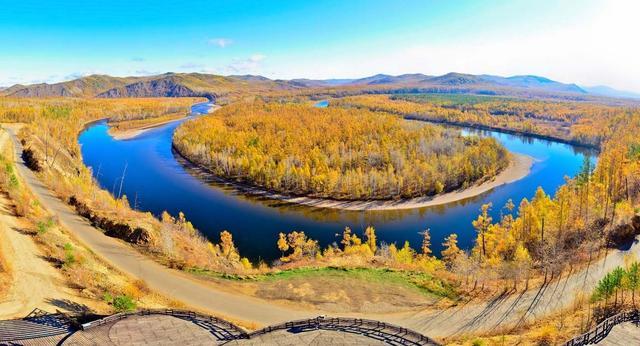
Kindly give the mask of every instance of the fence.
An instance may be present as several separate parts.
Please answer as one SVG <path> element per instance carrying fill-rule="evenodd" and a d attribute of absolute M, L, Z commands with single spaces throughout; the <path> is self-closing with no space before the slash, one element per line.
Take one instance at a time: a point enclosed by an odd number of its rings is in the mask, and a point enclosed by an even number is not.
<path fill-rule="evenodd" d="M 246 332 L 245 332 L 237 326 L 227 321 L 208 315 L 204 315 L 191 311 L 171 309 L 145 309 L 132 312 L 124 312 L 105 317 L 101 319 L 82 324 L 81 328 L 85 330 L 124 319 L 130 316 L 164 315 L 167 315 L 179 318 L 201 321 L 208 322 L 215 325 L 226 332 L 225 339 L 237 339 L 246 337 Z"/>
<path fill-rule="evenodd" d="M 199 314 L 191 311 L 168 309 L 146 309 L 133 312 L 125 312 L 112 315 L 81 325 L 84 330 L 111 323 L 132 316 L 142 316 L 158 314 L 212 323 L 224 330 L 226 334 L 224 340 L 250 339 L 261 335 L 280 330 L 296 329 L 300 330 L 309 329 L 317 329 L 343 331 L 354 333 L 383 340 L 389 343 L 401 345 L 439 345 L 434 340 L 412 330 L 384 322 L 364 319 L 348 318 L 326 318 L 322 316 L 310 319 L 292 321 L 266 327 L 251 333 L 247 333 L 232 323 L 211 316 Z"/>
<path fill-rule="evenodd" d="M 563 345 L 568 346 L 579 346 L 593 344 L 597 343 L 604 339 L 615 325 L 625 322 L 633 321 L 637 322 L 640 321 L 640 314 L 638 310 L 632 310 L 634 311 L 623 312 L 608 318 L 599 324 L 593 329 L 568 341 Z"/>
<path fill-rule="evenodd" d="M 296 329 L 318 329 L 344 331 L 361 334 L 367 336 L 375 336 L 388 342 L 392 341 L 396 344 L 405 345 L 439 345 L 436 341 L 426 336 L 406 328 L 383 322 L 365 319 L 347 318 L 326 318 L 321 316 L 312 319 L 298 320 L 270 326 L 248 334 L 249 338 L 279 330 Z"/>

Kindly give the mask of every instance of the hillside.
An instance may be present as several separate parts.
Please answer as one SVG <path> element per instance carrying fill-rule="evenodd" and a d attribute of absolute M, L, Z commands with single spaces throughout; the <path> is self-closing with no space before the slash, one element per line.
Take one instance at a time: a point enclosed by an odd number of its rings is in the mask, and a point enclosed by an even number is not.
<path fill-rule="evenodd" d="M 103 75 L 93 75 L 55 84 L 15 85 L 0 91 L 0 96 L 25 97 L 95 97 L 108 98 L 131 97 L 205 97 L 212 99 L 250 93 L 259 93 L 263 95 L 288 93 L 311 95 L 343 96 L 348 94 L 412 92 L 423 93 L 460 93 L 525 97 L 556 98 L 578 100 L 588 100 L 605 97 L 631 97 L 628 95 L 606 87 L 590 88 L 582 88 L 574 84 L 566 84 L 543 77 L 528 75 L 506 77 L 457 73 L 450 73 L 440 76 L 430 76 L 422 74 L 405 74 L 396 76 L 381 74 L 359 79 L 335 79 L 319 80 L 307 79 L 275 80 L 256 75 L 234 75 L 226 76 L 196 73 L 166 73 L 161 75 L 142 77 L 114 77 Z"/>
<path fill-rule="evenodd" d="M 130 83 L 141 78 L 135 77 L 127 77 L 123 78 L 104 75 L 92 75 L 65 82 L 50 84 L 43 83 L 39 84 L 25 86 L 21 85 L 15 85 L 0 92 L 3 96 L 26 97 L 54 97 L 58 96 L 69 97 L 91 97 L 104 90 L 129 84 Z"/>
<path fill-rule="evenodd" d="M 265 92 L 277 90 L 288 90 L 297 88 L 297 86 L 286 81 L 276 81 L 260 76 L 224 76 L 194 73 L 184 74 L 169 73 L 161 75 L 149 77 L 133 83 L 100 92 L 95 96 L 108 98 L 119 97 L 169 97 L 202 96 L 211 99 L 239 92 Z"/>
<path fill-rule="evenodd" d="M 432 76 L 421 74 L 405 74 L 396 76 L 383 74 L 357 79 L 337 79 L 325 80 L 297 79 L 289 81 L 301 87 L 317 89 L 331 90 L 326 94 L 336 94 L 340 96 L 362 93 L 443 93 L 516 96 L 514 97 L 556 98 L 574 100 L 585 100 L 600 99 L 604 97 L 621 97 L 617 94 L 597 92 L 592 92 L 576 85 L 558 82 L 544 77 L 528 75 L 505 77 L 490 75 L 475 75 L 451 72 L 440 76 Z"/>

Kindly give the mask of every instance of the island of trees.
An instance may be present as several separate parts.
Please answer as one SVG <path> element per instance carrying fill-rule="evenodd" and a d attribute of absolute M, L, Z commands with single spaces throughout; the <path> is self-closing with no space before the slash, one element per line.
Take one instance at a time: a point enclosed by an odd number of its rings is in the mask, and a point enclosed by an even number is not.
<path fill-rule="evenodd" d="M 465 187 L 478 181 L 492 177 L 509 164 L 509 153 L 492 138 L 466 137 L 455 131 L 424 123 L 408 122 L 390 114 L 361 110 L 325 109 L 293 104 L 257 103 L 226 106 L 214 115 L 185 123 L 176 132 L 173 143 L 179 152 L 190 160 L 206 167 L 218 177 L 238 182 L 246 183 L 283 194 L 347 200 L 372 199 L 393 199 L 432 195 Z"/>

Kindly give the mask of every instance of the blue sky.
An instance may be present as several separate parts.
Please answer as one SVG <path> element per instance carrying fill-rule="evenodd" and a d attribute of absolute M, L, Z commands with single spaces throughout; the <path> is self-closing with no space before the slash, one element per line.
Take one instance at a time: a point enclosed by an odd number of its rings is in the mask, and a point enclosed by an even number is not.
<path fill-rule="evenodd" d="M 640 8 L 634 1 L 547 1 L 467 1 L 379 1 L 375 0 L 297 1 L 137 1 L 133 0 L 85 1 L 14 1 L 0 0 L 0 85 L 40 82 L 54 82 L 94 73 L 117 75 L 143 75 L 168 72 L 202 72 L 224 74 L 260 74 L 274 78 L 337 78 L 358 77 L 379 73 L 401 74 L 408 73 L 442 74 L 450 71 L 504 75 L 537 74 L 563 81 L 588 85 L 607 84 L 618 88 L 640 91 L 640 65 L 636 62 L 640 52 L 634 36 L 640 31 L 635 16 Z"/>

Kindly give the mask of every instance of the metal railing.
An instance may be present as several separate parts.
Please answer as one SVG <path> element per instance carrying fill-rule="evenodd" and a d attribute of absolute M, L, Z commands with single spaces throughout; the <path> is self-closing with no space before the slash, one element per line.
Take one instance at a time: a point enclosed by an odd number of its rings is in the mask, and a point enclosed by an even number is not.
<path fill-rule="evenodd" d="M 621 323 L 630 321 L 639 322 L 640 320 L 640 312 L 637 310 L 631 310 L 633 311 L 623 312 L 608 318 L 599 324 L 593 329 L 568 341 L 563 345 L 568 346 L 579 346 L 593 344 L 600 342 L 606 337 L 614 326 Z"/>
<path fill-rule="evenodd" d="M 327 330 L 346 331 L 380 339 L 387 342 L 391 342 L 401 345 L 439 345 L 435 340 L 409 329 L 384 322 L 372 320 L 352 318 L 334 318 L 321 316 L 316 318 L 292 321 L 266 327 L 248 334 L 248 338 L 252 338 L 278 330 L 299 329 L 320 329 Z"/>
<path fill-rule="evenodd" d="M 50 315 L 52 314 L 44 310 L 38 308 L 34 308 L 28 315 L 23 318 L 25 320 L 36 318 L 44 316 Z"/>
<path fill-rule="evenodd" d="M 272 332 L 280 330 L 298 329 L 299 331 L 319 329 L 341 331 L 358 334 L 382 340 L 388 343 L 400 345 L 439 345 L 435 340 L 409 329 L 380 321 L 352 318 L 334 318 L 321 316 L 309 319 L 291 321 L 266 327 L 248 334 L 239 327 L 227 321 L 212 316 L 200 314 L 192 311 L 169 309 L 146 309 L 132 312 L 125 312 L 112 315 L 90 322 L 82 324 L 81 328 L 85 330 L 111 323 L 133 316 L 166 315 L 191 320 L 208 322 L 222 329 L 226 332 L 222 339 L 228 341 L 243 339 L 249 339 Z"/>
<path fill-rule="evenodd" d="M 223 339 L 230 340 L 245 338 L 247 334 L 246 332 L 237 326 L 225 320 L 214 317 L 213 316 L 200 314 L 192 311 L 172 309 L 144 309 L 131 312 L 124 312 L 112 315 L 80 325 L 82 330 L 86 330 L 121 320 L 133 316 L 164 315 L 185 319 L 210 323 L 225 331 L 227 335 L 223 336 Z"/>

